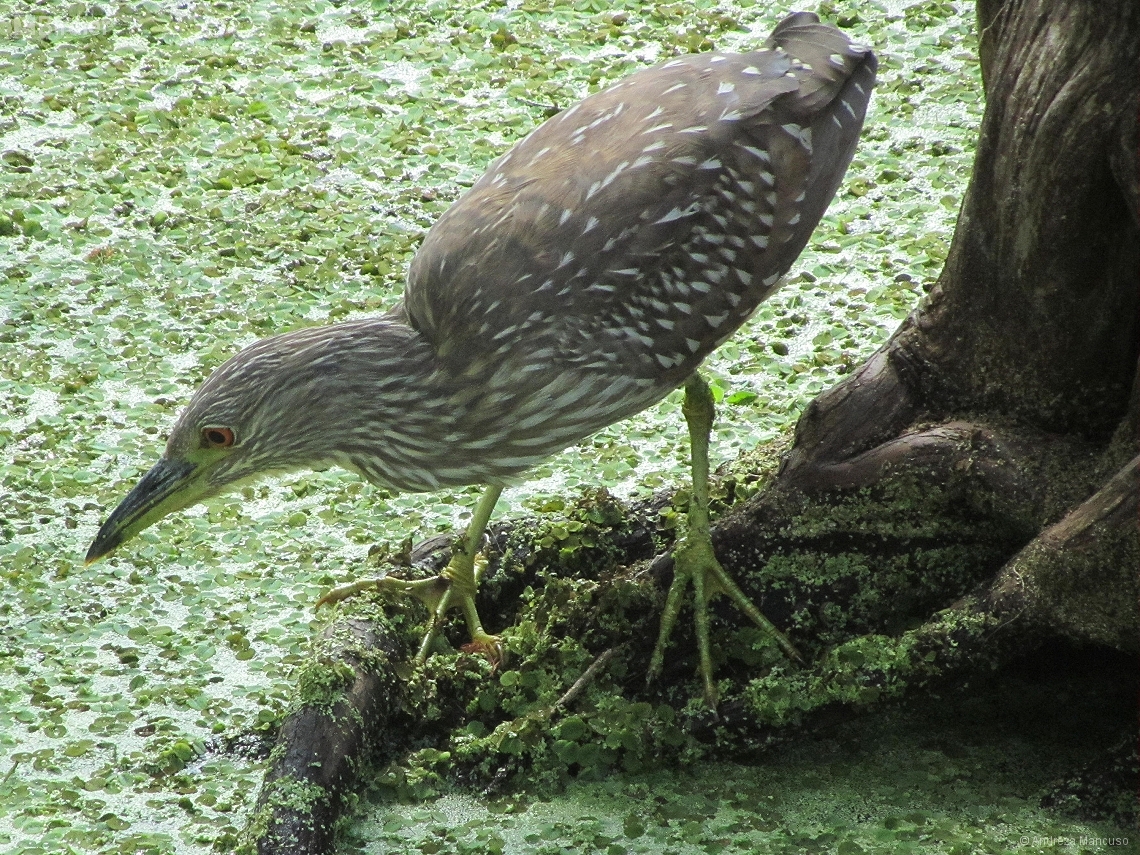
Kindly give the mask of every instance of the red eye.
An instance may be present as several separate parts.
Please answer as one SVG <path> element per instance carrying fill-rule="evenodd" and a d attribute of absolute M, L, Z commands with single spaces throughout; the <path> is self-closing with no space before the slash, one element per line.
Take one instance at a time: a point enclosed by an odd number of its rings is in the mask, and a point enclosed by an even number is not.
<path fill-rule="evenodd" d="M 227 427 L 207 427 L 202 429 L 201 434 L 203 446 L 210 448 L 226 448 L 230 447 L 234 444 L 235 438 L 233 430 Z"/>

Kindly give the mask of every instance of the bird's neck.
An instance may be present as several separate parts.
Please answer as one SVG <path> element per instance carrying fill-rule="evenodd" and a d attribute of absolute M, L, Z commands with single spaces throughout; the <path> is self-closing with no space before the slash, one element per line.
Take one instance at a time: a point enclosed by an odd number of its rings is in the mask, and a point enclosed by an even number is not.
<path fill-rule="evenodd" d="M 479 467 L 479 449 L 471 445 L 485 430 L 477 417 L 480 396 L 478 378 L 470 377 L 441 362 L 431 342 L 400 317 L 387 316 L 321 327 L 321 340 L 299 369 L 309 375 L 302 385 L 312 391 L 305 400 L 297 402 L 294 418 L 319 418 L 329 424 L 319 447 L 312 448 L 313 456 L 357 472 L 370 481 L 402 491 L 429 491 L 445 486 L 481 482 L 487 474 Z"/>

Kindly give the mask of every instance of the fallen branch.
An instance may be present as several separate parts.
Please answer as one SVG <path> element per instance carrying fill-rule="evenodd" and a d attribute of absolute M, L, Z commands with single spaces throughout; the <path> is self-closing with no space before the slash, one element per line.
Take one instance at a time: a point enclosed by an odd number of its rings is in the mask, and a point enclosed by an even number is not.
<path fill-rule="evenodd" d="M 406 659 L 408 652 L 381 617 L 371 621 L 351 616 L 334 622 L 324 633 L 299 677 L 299 703 L 281 727 L 256 809 L 247 828 L 246 851 L 254 850 L 260 855 L 316 855 L 333 851 L 335 826 L 346 795 L 355 791 L 361 771 L 374 756 L 380 739 L 401 713 L 403 684 L 393 665 Z"/>

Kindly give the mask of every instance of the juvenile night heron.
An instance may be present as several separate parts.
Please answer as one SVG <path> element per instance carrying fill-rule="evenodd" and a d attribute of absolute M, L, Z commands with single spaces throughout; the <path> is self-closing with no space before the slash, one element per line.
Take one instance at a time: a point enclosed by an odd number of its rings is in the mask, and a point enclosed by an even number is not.
<path fill-rule="evenodd" d="M 421 659 L 449 605 L 462 606 L 474 643 L 494 645 L 476 613 L 474 563 L 489 516 L 504 485 L 536 463 L 615 421 L 639 412 L 683 384 L 692 455 L 693 496 L 649 674 L 657 672 L 685 590 L 692 583 L 701 675 L 708 704 L 716 704 L 708 641 L 708 599 L 723 592 L 794 655 L 794 651 L 725 573 L 713 554 L 707 511 L 707 446 L 714 401 L 696 369 L 778 285 L 826 209 L 851 159 L 875 77 L 875 56 L 811 14 L 797 12 L 781 22 L 761 49 L 743 54 L 717 52 L 674 59 L 632 75 L 550 119 L 491 165 L 488 171 L 430 230 L 411 265 L 403 301 L 385 316 L 296 331 L 263 340 L 239 352 L 206 380 L 177 421 L 162 457 L 103 524 L 86 557 L 90 563 L 165 516 L 258 475 L 338 464 L 377 484 L 407 492 L 479 483 L 487 486 L 462 542 L 440 579 L 411 583 L 389 578 L 338 588 L 324 599 L 333 601 L 374 583 L 409 590 L 435 606 Z"/>

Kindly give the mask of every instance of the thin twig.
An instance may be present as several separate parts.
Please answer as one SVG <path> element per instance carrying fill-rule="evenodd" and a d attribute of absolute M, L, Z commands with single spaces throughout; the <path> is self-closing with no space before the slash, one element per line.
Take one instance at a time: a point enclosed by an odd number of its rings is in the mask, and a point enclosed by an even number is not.
<path fill-rule="evenodd" d="M 559 710 L 566 707 L 576 699 L 595 678 L 617 651 L 625 647 L 624 643 L 608 649 L 598 656 L 572 685 L 549 709 L 546 714 L 546 718 L 551 718 Z"/>
<path fill-rule="evenodd" d="M 518 96 L 517 100 L 528 106 L 542 110 L 545 116 L 550 117 L 559 113 L 563 109 L 556 104 L 544 103 Z"/>

